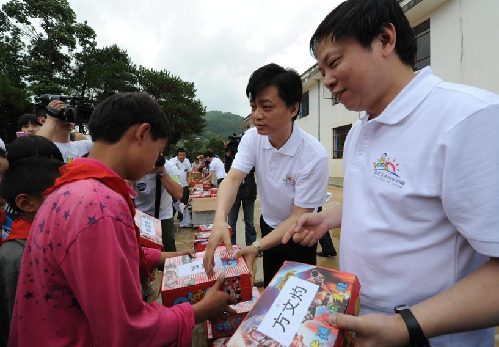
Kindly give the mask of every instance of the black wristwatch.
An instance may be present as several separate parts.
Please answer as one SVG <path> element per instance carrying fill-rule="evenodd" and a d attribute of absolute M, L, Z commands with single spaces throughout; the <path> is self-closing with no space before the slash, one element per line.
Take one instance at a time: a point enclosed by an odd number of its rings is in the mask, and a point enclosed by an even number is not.
<path fill-rule="evenodd" d="M 408 305 L 399 305 L 394 308 L 395 313 L 397 313 L 401 315 L 403 319 L 406 324 L 409 334 L 410 340 L 410 347 L 430 347 L 429 341 L 422 331 L 421 327 L 413 314 L 410 309 Z"/>

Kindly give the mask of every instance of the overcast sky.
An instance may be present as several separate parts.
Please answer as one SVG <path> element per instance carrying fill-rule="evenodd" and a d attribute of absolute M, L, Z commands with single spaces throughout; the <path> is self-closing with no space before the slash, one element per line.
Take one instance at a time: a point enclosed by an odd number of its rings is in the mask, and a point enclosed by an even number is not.
<path fill-rule="evenodd" d="M 194 82 L 198 97 L 208 110 L 218 110 L 246 116 L 251 109 L 244 93 L 247 81 L 252 71 L 265 64 L 272 62 L 296 69 L 300 75 L 315 63 L 309 52 L 309 39 L 322 19 L 343 0 L 135 0 L 69 0 L 70 6 L 75 12 L 79 22 L 86 21 L 96 32 L 99 47 L 115 44 L 127 51 L 134 63 L 157 69 L 166 69 L 186 81 Z"/>

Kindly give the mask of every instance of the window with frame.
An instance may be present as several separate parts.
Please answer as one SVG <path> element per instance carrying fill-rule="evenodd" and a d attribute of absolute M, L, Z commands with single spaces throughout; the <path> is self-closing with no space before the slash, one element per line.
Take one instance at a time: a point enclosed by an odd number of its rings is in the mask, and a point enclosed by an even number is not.
<path fill-rule="evenodd" d="M 305 117 L 309 115 L 309 93 L 308 91 L 304 93 L 303 92 L 302 99 L 300 113 L 300 117 L 298 118 L 301 118 Z"/>
<path fill-rule="evenodd" d="M 430 65 L 431 50 L 430 43 L 430 19 L 413 28 L 413 31 L 416 39 L 417 45 L 416 61 L 415 63 L 414 70 L 419 70 L 425 67 Z"/>
<path fill-rule="evenodd" d="M 333 141 L 332 158 L 335 159 L 342 159 L 343 157 L 344 144 L 348 133 L 352 127 L 352 123 L 348 125 L 342 126 L 335 128 L 331 129 L 333 130 Z"/>

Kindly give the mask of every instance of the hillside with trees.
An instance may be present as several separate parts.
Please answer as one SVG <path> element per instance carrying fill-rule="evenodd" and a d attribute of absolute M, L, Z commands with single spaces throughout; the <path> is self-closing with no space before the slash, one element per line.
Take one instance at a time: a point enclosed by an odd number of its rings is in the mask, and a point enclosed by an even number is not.
<path fill-rule="evenodd" d="M 233 114 L 229 112 L 213 111 L 207 111 L 204 117 L 206 124 L 204 132 L 206 135 L 211 133 L 224 137 L 234 134 L 241 134 L 243 131 L 243 118 L 237 115 Z"/>

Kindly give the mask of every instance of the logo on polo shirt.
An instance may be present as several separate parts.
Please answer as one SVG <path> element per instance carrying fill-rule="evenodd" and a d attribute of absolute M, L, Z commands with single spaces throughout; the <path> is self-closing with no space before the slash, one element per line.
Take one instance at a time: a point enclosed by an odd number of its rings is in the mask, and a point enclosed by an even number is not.
<path fill-rule="evenodd" d="M 387 154 L 388 153 L 383 153 L 380 158 L 373 162 L 373 176 L 376 178 L 401 188 L 405 185 L 405 180 L 400 177 L 399 171 L 399 163 L 396 162 L 396 159 L 390 159 Z"/>
<path fill-rule="evenodd" d="M 288 174 L 282 179 L 285 184 L 288 185 L 292 185 L 294 186 L 296 182 L 295 177 L 290 175 L 291 174 Z"/>

